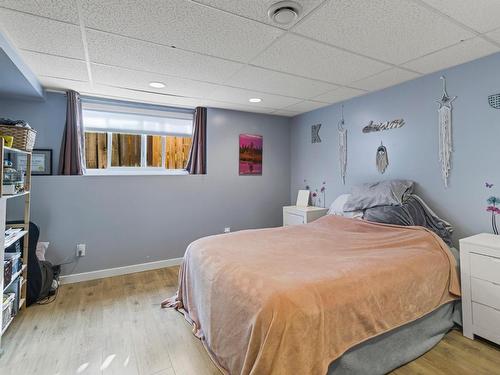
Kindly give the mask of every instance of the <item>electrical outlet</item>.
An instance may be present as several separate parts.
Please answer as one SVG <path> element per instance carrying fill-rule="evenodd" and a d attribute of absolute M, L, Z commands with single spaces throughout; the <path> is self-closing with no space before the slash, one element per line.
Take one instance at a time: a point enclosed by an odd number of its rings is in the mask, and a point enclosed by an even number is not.
<path fill-rule="evenodd" d="M 231 228 L 229 227 L 225 227 L 224 229 L 224 233 L 228 233 L 231 232 Z"/>
<path fill-rule="evenodd" d="M 76 256 L 79 257 L 84 257 L 86 254 L 86 244 L 77 244 L 76 251 Z"/>

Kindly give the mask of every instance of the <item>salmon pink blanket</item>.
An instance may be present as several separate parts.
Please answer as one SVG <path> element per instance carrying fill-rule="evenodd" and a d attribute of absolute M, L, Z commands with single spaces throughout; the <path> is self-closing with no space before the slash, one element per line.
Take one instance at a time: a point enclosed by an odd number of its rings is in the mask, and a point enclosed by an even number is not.
<path fill-rule="evenodd" d="M 168 302 L 182 310 L 214 360 L 224 373 L 261 375 L 282 374 L 326 374 L 329 364 L 350 348 L 368 339 L 420 318 L 459 296 L 459 283 L 453 256 L 441 239 L 431 232 L 421 227 L 404 227 L 374 223 L 334 216 L 326 216 L 310 224 L 278 228 L 243 231 L 203 238 L 194 242 L 188 247 L 180 273 L 180 287 L 177 295 Z"/>

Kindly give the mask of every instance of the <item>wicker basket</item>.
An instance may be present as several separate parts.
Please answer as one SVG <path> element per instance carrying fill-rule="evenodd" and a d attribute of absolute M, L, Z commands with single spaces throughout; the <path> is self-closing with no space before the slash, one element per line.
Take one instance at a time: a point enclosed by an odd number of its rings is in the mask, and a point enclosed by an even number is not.
<path fill-rule="evenodd" d="M 13 148 L 14 148 L 30 152 L 32 151 L 35 143 L 36 135 L 36 130 L 22 127 L 18 126 L 6 125 L 0 124 L 0 136 L 13 136 Z"/>

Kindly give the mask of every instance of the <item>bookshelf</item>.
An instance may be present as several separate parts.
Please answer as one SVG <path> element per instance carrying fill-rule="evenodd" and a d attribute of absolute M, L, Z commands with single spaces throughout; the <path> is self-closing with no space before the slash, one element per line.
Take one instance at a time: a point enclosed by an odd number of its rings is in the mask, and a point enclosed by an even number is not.
<path fill-rule="evenodd" d="M 2 315 L 7 312 L 2 297 L 2 308 L 0 312 L 0 354 L 2 351 L 2 337 L 9 328 L 11 324 L 26 306 L 28 271 L 28 260 L 30 208 L 31 168 L 31 152 L 8 147 L 4 146 L 4 140 L 0 138 L 0 175 L 2 180 L 0 184 L 0 257 L 2 261 L 0 264 L 0 283 L 3 293 L 17 291 L 14 301 L 14 310 L 16 314 L 8 319 Z M 3 181 L 5 170 L 4 164 L 5 160 L 17 157 L 17 155 L 23 155 L 26 159 L 26 165 L 24 183 L 24 190 L 13 194 L 5 194 Z M 8 283 L 4 283 L 4 261 L 5 249 L 19 240 L 23 240 L 23 252 L 21 256 L 22 267 L 13 271 L 11 279 Z M 7 210 L 8 204 L 13 200 L 24 200 L 23 224 L 6 224 L 7 220 Z M 6 237 L 6 228 L 11 228 L 15 229 L 11 235 Z M 4 319 L 8 322 L 5 326 L 1 325 Z"/>

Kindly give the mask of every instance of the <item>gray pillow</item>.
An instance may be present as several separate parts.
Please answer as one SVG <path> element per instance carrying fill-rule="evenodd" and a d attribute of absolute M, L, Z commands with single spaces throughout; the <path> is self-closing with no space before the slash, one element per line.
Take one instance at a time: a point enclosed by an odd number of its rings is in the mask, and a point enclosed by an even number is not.
<path fill-rule="evenodd" d="M 383 206 L 373 207 L 365 210 L 363 218 L 368 221 L 406 226 L 420 226 L 428 228 L 442 238 L 448 245 L 452 245 L 451 237 L 453 232 L 453 227 L 447 222 L 436 215 L 419 196 L 412 194 L 399 206 Z"/>
<path fill-rule="evenodd" d="M 371 183 L 354 186 L 351 191 L 351 194 L 344 206 L 344 211 L 349 211 L 362 210 L 373 207 L 389 205 L 401 205 L 407 195 L 411 194 L 413 190 L 414 182 L 409 180 L 389 180 L 375 183 Z"/>

